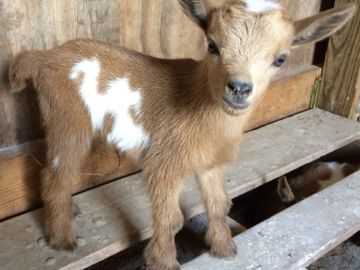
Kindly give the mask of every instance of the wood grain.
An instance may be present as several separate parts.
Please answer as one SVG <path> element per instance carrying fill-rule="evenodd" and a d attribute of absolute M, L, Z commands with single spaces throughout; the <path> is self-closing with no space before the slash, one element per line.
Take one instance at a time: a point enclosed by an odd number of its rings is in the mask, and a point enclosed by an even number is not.
<path fill-rule="evenodd" d="M 2 187 L 0 190 L 0 220 L 4 218 L 33 208 L 39 206 L 40 172 L 45 163 L 44 159 L 45 149 L 43 145 L 36 143 L 32 147 L 28 148 L 29 143 L 21 147 L 14 147 L 7 150 L 0 151 L 0 184 Z M 316 77 L 320 73 L 320 69 L 313 66 L 309 66 L 294 73 L 284 73 L 281 78 L 273 82 L 266 96 L 255 111 L 250 123 L 249 129 L 254 128 L 304 110 L 308 109 L 310 100 L 311 90 Z M 74 193 L 118 178 L 133 172 L 136 170 L 129 160 L 123 157 L 119 158 L 115 150 L 105 147 L 99 142 L 85 161 L 82 170 L 83 174 L 79 182 L 73 183 L 73 189 Z"/>
<path fill-rule="evenodd" d="M 360 229 L 360 186 L 359 182 L 360 170 L 354 174 L 315 195 L 310 197 L 257 225 L 234 238 L 238 248 L 238 254 L 233 260 L 224 262 L 213 258 L 207 253 L 182 266 L 184 270 L 202 270 L 204 265 L 209 269 L 225 269 L 229 270 L 246 269 L 281 269 L 294 270 L 303 269 L 349 238 Z"/>
<path fill-rule="evenodd" d="M 49 49 L 71 39 L 82 37 L 93 38 L 103 40 L 115 45 L 119 45 L 158 57 L 173 58 L 188 58 L 201 59 L 205 52 L 204 36 L 197 26 L 182 13 L 176 0 L 159 0 L 155 1 L 139 0 L 67 0 L 59 1 L 37 0 L 1 0 L 0 5 L 0 128 L 0 148 L 18 144 L 43 137 L 35 94 L 32 90 L 15 95 L 7 94 L 6 76 L 8 63 L 12 56 L 21 51 L 35 49 Z M 299 19 L 314 14 L 319 10 L 319 4 L 321 0 L 308 0 L 300 1 L 282 0 L 283 5 L 290 10 L 290 18 Z M 305 46 L 294 51 L 289 60 L 283 69 L 287 70 L 311 64 L 313 51 L 313 46 Z"/>
<path fill-rule="evenodd" d="M 73 253 L 63 252 L 57 252 L 47 247 L 44 240 L 41 226 L 42 214 L 40 209 L 0 223 L 0 263 L 2 270 L 24 269 L 59 269 L 78 270 L 83 269 L 151 236 L 151 211 L 143 175 L 139 173 L 74 196 L 75 201 L 81 210 L 81 215 L 72 222 L 78 236 L 79 246 Z M 238 156 L 238 161 L 234 162 L 228 166 L 225 172 L 226 182 L 226 188 L 232 198 L 244 193 L 312 161 L 360 138 L 360 125 L 350 120 L 316 109 L 307 111 L 250 132 L 245 136 L 243 146 Z M 195 181 L 191 178 L 185 184 L 181 198 L 181 207 L 187 219 L 204 211 Z M 353 186 L 348 186 L 346 192 L 334 193 L 334 204 L 327 204 L 325 214 L 329 211 L 337 216 L 341 215 L 341 211 L 332 211 L 333 207 L 337 210 L 335 203 L 351 206 L 345 211 L 356 210 L 359 216 L 360 205 L 353 205 L 360 203 L 358 194 L 360 186 L 358 181 L 352 181 Z M 312 218 L 322 214 L 317 207 L 312 207 Z M 300 228 L 303 224 L 294 213 L 295 222 Z M 258 249 L 259 245 L 265 243 L 260 241 L 252 243 L 254 249 Z M 288 241 L 297 246 L 300 241 Z M 269 249 L 261 249 L 261 253 L 266 253 Z M 273 226 L 279 234 L 283 231 Z M 244 256 L 249 260 L 253 256 Z M 230 269 L 224 266 L 220 269 Z M 350 198 L 351 202 L 345 199 Z M 335 223 L 339 227 L 343 227 Z"/>
<path fill-rule="evenodd" d="M 282 78 L 279 80 L 274 80 L 267 91 L 266 91 L 264 96 L 255 109 L 252 115 L 252 117 L 247 128 L 249 130 L 272 122 L 285 117 L 307 109 L 309 108 L 311 92 L 316 80 L 320 75 L 321 69 L 312 65 L 301 68 L 280 74 Z"/>
<path fill-rule="evenodd" d="M 360 94 L 360 9 L 358 5 L 357 10 L 352 20 L 341 30 L 336 34 L 331 37 L 328 46 L 321 84 L 318 106 L 325 110 L 356 120 L 356 110 L 358 105 Z M 341 6 L 351 2 L 356 3 L 360 2 L 356 0 L 335 0 L 335 6 Z"/>
<path fill-rule="evenodd" d="M 45 158 L 46 148 L 43 141 L 39 141 L 28 144 L 28 143 L 2 151 L 0 153 L 1 158 L 0 163 L 0 183 L 3 185 L 0 191 L 0 220 L 10 216 L 15 215 L 27 210 L 40 206 L 40 188 L 41 184 L 40 180 L 41 170 L 46 163 Z M 119 156 L 116 150 L 105 146 L 103 143 L 98 142 L 94 146 L 92 151 L 83 163 L 81 171 L 81 178 L 77 181 L 73 183 L 73 194 L 87 189 L 133 173 L 139 170 L 130 160 L 123 156 Z"/>

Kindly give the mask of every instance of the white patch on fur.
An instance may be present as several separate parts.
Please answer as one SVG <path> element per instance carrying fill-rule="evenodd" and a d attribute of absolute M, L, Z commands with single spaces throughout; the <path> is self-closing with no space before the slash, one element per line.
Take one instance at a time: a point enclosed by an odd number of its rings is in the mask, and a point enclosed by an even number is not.
<path fill-rule="evenodd" d="M 278 9 L 280 8 L 280 4 L 271 0 L 244 0 L 244 1 L 247 6 L 247 11 L 249 12 L 260 13 L 264 13 L 269 12 L 273 10 Z"/>
<path fill-rule="evenodd" d="M 120 149 L 124 150 L 128 150 L 134 147 L 142 145 L 144 147 L 148 146 L 149 139 L 149 135 L 145 133 L 141 126 L 135 124 L 129 113 L 129 108 L 135 108 L 136 114 L 140 115 L 141 111 L 141 96 L 139 92 L 131 90 L 127 79 L 117 79 L 110 82 L 107 89 L 107 95 L 109 98 L 107 106 L 110 106 L 110 109 L 115 117 L 115 120 L 112 132 L 107 137 L 108 142 L 115 142 Z"/>
<path fill-rule="evenodd" d="M 136 104 L 135 104 L 131 107 L 133 110 L 136 117 L 139 117 L 141 113 L 141 104 L 140 102 Z"/>
<path fill-rule="evenodd" d="M 333 170 L 337 169 L 340 165 L 338 162 L 326 162 L 327 167 L 332 170 Z"/>
<path fill-rule="evenodd" d="M 321 180 L 319 183 L 321 187 L 321 189 L 324 189 L 333 184 L 339 181 L 345 177 L 343 170 L 344 165 L 347 163 L 341 164 L 337 162 L 325 162 L 325 165 L 328 167 L 331 172 L 330 176 L 326 179 L 318 179 Z"/>
<path fill-rule="evenodd" d="M 105 115 L 110 114 L 114 117 L 114 122 L 112 130 L 107 137 L 108 143 L 115 143 L 120 150 L 125 151 L 138 147 L 147 147 L 149 143 L 149 136 L 140 125 L 135 124 L 129 113 L 130 108 L 134 108 L 136 114 L 140 116 L 141 110 L 141 97 L 140 92 L 130 88 L 129 82 L 127 78 L 119 78 L 109 82 L 103 95 L 98 92 L 98 77 L 100 73 L 100 64 L 98 59 L 94 58 L 88 60 L 83 60 L 75 65 L 72 69 L 70 76 L 73 80 L 78 79 L 80 74 L 83 74 L 83 80 L 80 89 L 80 94 L 89 111 L 94 130 L 102 130 Z"/>
<path fill-rule="evenodd" d="M 52 160 L 52 166 L 55 170 L 56 169 L 59 167 L 60 161 L 59 157 L 58 156 L 56 157 Z"/>

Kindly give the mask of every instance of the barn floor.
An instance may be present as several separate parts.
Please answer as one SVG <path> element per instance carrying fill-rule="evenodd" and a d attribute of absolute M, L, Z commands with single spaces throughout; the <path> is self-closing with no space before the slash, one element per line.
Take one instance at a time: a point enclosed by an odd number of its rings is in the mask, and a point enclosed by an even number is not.
<path fill-rule="evenodd" d="M 333 250 L 313 264 L 307 268 L 310 270 L 356 270 L 360 269 L 360 246 L 356 245 L 352 240 L 348 240 Z M 132 248 L 129 249 L 87 269 L 90 270 L 131 270 L 140 269 L 144 265 L 144 261 L 142 254 L 147 242 L 145 241 Z M 177 241 L 178 259 L 180 263 L 185 263 L 196 257 Z"/>
<path fill-rule="evenodd" d="M 310 270 L 356 270 L 360 269 L 360 231 L 356 236 L 340 245 L 307 268 Z M 263 208 L 257 205 L 259 200 L 254 200 L 254 198 L 262 198 L 271 193 L 270 191 L 276 189 L 275 183 L 269 183 L 261 187 L 241 196 L 234 200 L 234 204 L 230 217 L 246 227 L 251 227 L 279 211 L 279 208 L 275 209 L 268 209 L 265 211 L 259 211 L 256 215 L 247 216 L 246 208 L 251 209 L 250 213 L 254 213 L 254 209 L 258 209 Z M 144 260 L 142 256 L 147 240 L 139 244 L 87 269 L 90 270 L 129 270 L 140 269 L 144 264 Z M 190 224 L 190 231 L 198 233 L 196 241 L 187 234 L 186 229 L 181 232 L 177 237 L 177 241 L 178 259 L 181 264 L 185 263 L 200 255 L 199 253 L 204 252 L 204 243 L 202 243 L 204 226 L 205 223 L 204 218 L 200 218 L 200 223 L 194 224 Z M 327 161 L 348 162 L 353 164 L 360 165 L 360 142 L 357 142 L 353 144 L 327 156 L 323 160 Z M 272 202 L 272 205 L 276 205 L 274 198 L 270 196 L 266 199 Z M 196 243 L 196 247 L 192 246 Z"/>
<path fill-rule="evenodd" d="M 360 269 L 360 247 L 355 244 L 351 241 L 347 241 L 330 252 L 322 258 L 308 268 L 310 270 L 356 270 Z"/>

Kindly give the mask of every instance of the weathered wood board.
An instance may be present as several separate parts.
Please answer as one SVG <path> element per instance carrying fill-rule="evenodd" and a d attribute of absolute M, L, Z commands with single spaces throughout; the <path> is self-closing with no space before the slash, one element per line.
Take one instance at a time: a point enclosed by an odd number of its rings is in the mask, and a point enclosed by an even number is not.
<path fill-rule="evenodd" d="M 159 0 L 155 1 L 139 0 L 67 0 L 59 1 L 37 0 L 1 0 L 0 5 L 0 129 L 0 148 L 18 144 L 37 139 L 42 136 L 39 112 L 34 91 L 28 91 L 15 95 L 8 95 L 6 81 L 7 67 L 11 57 L 22 50 L 41 49 L 49 49 L 71 39 L 83 37 L 103 40 L 115 45 L 123 46 L 158 57 L 175 58 L 181 58 L 185 57 L 199 59 L 203 57 L 205 50 L 204 36 L 195 24 L 190 21 L 181 11 L 176 0 Z M 281 0 L 285 7 L 289 9 L 291 18 L 299 19 L 318 12 L 321 0 L 305 0 L 301 1 Z M 311 64 L 314 46 L 310 45 L 295 49 L 283 69 L 289 70 Z"/>
<path fill-rule="evenodd" d="M 356 120 L 360 112 L 357 112 L 360 95 L 360 9 L 358 0 L 336 0 L 335 3 L 336 8 L 349 3 L 357 3 L 357 10 L 352 20 L 347 23 L 345 27 L 331 37 L 329 43 L 326 55 L 319 96 L 319 107 L 325 110 Z"/>
<path fill-rule="evenodd" d="M 83 269 L 120 251 L 141 240 L 151 236 L 150 219 L 150 205 L 145 189 L 145 184 L 140 173 L 122 179 L 75 196 L 75 200 L 83 213 L 73 222 L 78 236 L 79 247 L 72 253 L 54 251 L 46 246 L 41 228 L 42 210 L 37 210 L 0 223 L 0 265 L 3 270 L 12 269 L 23 270 L 34 269 Z M 316 109 L 301 113 L 248 133 L 245 137 L 244 143 L 237 161 L 231 164 L 226 171 L 226 187 L 232 197 L 237 196 L 299 167 L 357 139 L 360 137 L 360 124 Z M 181 200 L 181 205 L 187 219 L 200 213 L 203 209 L 197 189 L 191 178 L 184 188 Z"/>
<path fill-rule="evenodd" d="M 41 170 L 45 163 L 45 147 L 43 141 L 37 141 L 30 144 L 27 144 L 0 151 L 0 182 L 3 186 L 0 190 L 0 220 L 10 216 L 15 215 L 27 210 L 40 206 L 40 202 Z M 81 172 L 81 177 L 78 181 L 73 183 L 73 187 L 74 193 L 81 191 L 135 172 L 139 170 L 131 160 L 119 155 L 114 149 L 107 147 L 101 143 L 97 143 L 94 150 L 87 158 L 83 164 Z"/>
<path fill-rule="evenodd" d="M 320 76 L 321 70 L 317 67 L 310 65 L 288 71 L 287 72 L 279 73 L 266 92 L 264 96 L 253 113 L 247 128 L 249 130 L 283 118 L 305 110 L 309 108 L 311 95 L 314 86 L 317 78 Z"/>
<path fill-rule="evenodd" d="M 204 254 L 183 266 L 183 270 L 203 270 L 205 265 L 207 270 L 218 269 L 234 270 L 243 269 L 251 269 L 266 270 L 270 269 L 289 270 L 305 269 L 309 265 L 360 230 L 360 170 L 345 179 L 272 217 L 239 235 L 234 238 L 238 248 L 238 254 L 234 260 L 228 261 L 214 259 L 208 254 Z"/>
<path fill-rule="evenodd" d="M 0 220 L 6 217 L 22 212 L 40 205 L 40 172 L 45 163 L 44 157 L 45 153 L 45 147 L 40 143 L 36 143 L 31 146 L 16 147 L 6 150 L 0 151 L 0 184 L 2 187 L 0 190 Z M 274 81 L 263 100 L 255 110 L 249 128 L 254 128 L 279 119 L 296 113 L 308 109 L 312 87 L 316 78 L 320 73 L 320 69 L 313 66 L 309 66 L 296 71 L 280 74 L 278 80 Z M 74 192 L 78 192 L 87 188 L 113 180 L 136 171 L 136 167 L 126 158 L 118 155 L 114 149 L 110 149 L 98 144 L 85 161 L 81 171 L 83 172 L 79 182 L 73 183 L 73 188 Z"/>

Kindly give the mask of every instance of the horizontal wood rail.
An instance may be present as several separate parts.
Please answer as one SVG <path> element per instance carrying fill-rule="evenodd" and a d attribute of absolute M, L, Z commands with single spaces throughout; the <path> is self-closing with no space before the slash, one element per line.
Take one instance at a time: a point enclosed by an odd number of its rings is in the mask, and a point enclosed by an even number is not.
<path fill-rule="evenodd" d="M 45 163 L 45 148 L 42 142 L 36 142 L 14 147 L 0 151 L 0 220 L 36 207 L 40 205 L 40 172 Z M 309 66 L 293 72 L 280 74 L 277 79 L 273 81 L 262 102 L 260 102 L 250 122 L 248 129 L 252 129 L 296 113 L 308 109 L 309 105 L 312 88 L 316 78 L 320 73 L 320 69 L 313 66 Z M 73 191 L 76 193 L 87 189 L 119 178 L 135 172 L 138 170 L 131 161 L 122 156 L 119 156 L 114 149 L 109 149 L 100 143 L 96 143 L 93 151 L 84 162 L 82 169 L 82 176 L 79 182 L 73 183 Z"/>
<path fill-rule="evenodd" d="M 42 210 L 36 210 L 0 223 L 0 264 L 2 270 L 43 269 L 70 269 L 75 270 L 83 269 L 133 245 L 138 242 L 151 236 L 151 209 L 142 174 L 138 173 L 74 196 L 74 200 L 81 210 L 81 215 L 72 222 L 78 237 L 78 248 L 73 252 L 58 252 L 47 247 L 42 230 Z M 347 119 L 317 109 L 307 111 L 247 133 L 237 161 L 230 164 L 226 171 L 226 188 L 232 198 L 244 193 L 289 172 L 360 138 L 360 125 Z M 202 212 L 203 208 L 197 187 L 193 178 L 186 182 L 181 198 L 181 207 L 186 218 L 190 218 Z"/>

